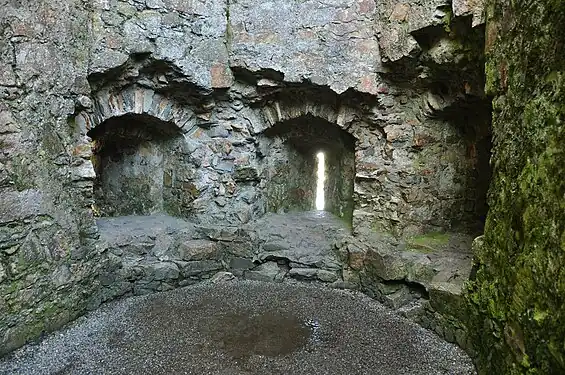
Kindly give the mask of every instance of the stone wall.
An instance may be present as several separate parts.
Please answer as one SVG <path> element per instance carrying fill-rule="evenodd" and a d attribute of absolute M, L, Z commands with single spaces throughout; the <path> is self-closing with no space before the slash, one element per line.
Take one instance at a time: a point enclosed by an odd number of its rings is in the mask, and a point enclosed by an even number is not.
<path fill-rule="evenodd" d="M 95 40 L 91 84 L 97 96 L 91 127 L 98 124 L 97 116 L 107 118 L 132 111 L 137 114 L 147 110 L 165 121 L 172 121 L 185 130 L 185 139 L 206 145 L 196 151 L 195 158 L 208 169 L 218 169 L 211 174 L 200 172 L 193 182 L 195 189 L 194 213 L 201 220 L 222 220 L 233 223 L 241 216 L 248 219 L 265 211 L 267 204 L 260 198 L 256 207 L 247 207 L 231 192 L 238 177 L 231 178 L 232 169 L 261 172 L 261 145 L 257 153 L 252 138 L 282 121 L 309 114 L 339 125 L 356 138 L 354 195 L 353 226 L 357 232 L 386 231 L 402 237 L 428 232 L 451 230 L 480 233 L 486 211 L 485 196 L 489 173 L 489 108 L 481 94 L 480 31 L 477 8 L 463 2 L 452 4 L 439 1 L 404 11 L 394 4 L 357 1 L 346 4 L 322 4 L 315 1 L 225 4 L 221 2 L 193 3 L 183 6 L 173 2 L 143 4 L 117 0 L 102 4 L 96 13 L 94 27 L 99 38 Z M 389 44 L 402 48 L 407 44 L 415 46 L 417 53 L 408 53 L 403 59 L 380 55 L 380 50 L 388 51 Z M 245 188 L 253 195 L 265 190 L 265 181 L 252 177 Z M 387 31 L 400 28 L 406 21 L 413 36 L 392 38 Z M 239 215 L 230 213 L 230 201 L 238 201 Z M 134 86 L 146 91 L 134 95 L 127 87 Z M 116 110 L 121 95 L 126 107 Z M 218 200 L 219 207 L 207 205 L 210 200 Z M 154 108 L 142 109 L 144 99 Z M 201 190 L 210 186 L 213 180 L 214 192 Z M 191 37 L 180 42 L 183 33 Z M 125 108 L 133 101 L 136 108 Z M 144 98 L 127 98 L 144 94 Z"/>
<path fill-rule="evenodd" d="M 61 2 L 9 2 L 3 5 L 0 21 L 0 267 L 0 355 L 47 331 L 57 328 L 85 311 L 89 298 L 97 287 L 96 277 L 99 266 L 98 252 L 96 247 L 97 229 L 91 212 L 93 167 L 90 161 L 90 144 L 70 120 L 76 111 L 89 103 L 90 88 L 86 77 L 90 57 L 89 42 L 92 38 L 89 22 L 91 14 L 84 1 L 71 1 Z"/>
<path fill-rule="evenodd" d="M 271 179 L 278 168 L 270 155 L 281 149 L 295 166 L 290 172 L 293 181 L 313 177 L 313 164 L 280 136 L 268 136 L 271 130 L 309 118 L 319 123 L 320 139 L 334 138 L 329 163 L 335 167 L 328 177 L 329 208 L 350 220 L 356 236 L 385 234 L 399 239 L 436 231 L 481 232 L 488 170 L 489 106 L 481 91 L 481 28 L 475 24 L 476 8 L 461 7 L 461 2 L 431 1 L 409 10 L 387 2 L 377 4 L 370 0 L 322 3 L 314 0 L 265 2 L 100 0 L 88 2 L 69 1 L 36 7 L 9 5 L 2 20 L 0 81 L 2 154 L 1 169 L 0 335 L 4 352 L 75 317 L 85 309 L 92 295 L 91 308 L 109 297 L 100 296 L 98 284 L 110 282 L 117 256 L 98 242 L 93 214 L 111 215 L 164 212 L 206 226 L 237 227 L 264 215 L 269 209 L 269 195 L 284 182 L 281 198 L 289 194 L 289 181 Z M 117 154 L 103 154 L 110 138 L 122 133 Z M 310 207 L 311 181 L 295 205 L 303 209 Z M 106 126 L 118 124 L 129 117 L 121 132 L 107 132 Z M 395 50 L 409 52 L 397 57 L 390 55 Z M 322 146 L 318 141 L 305 144 L 308 148 Z M 164 135 L 147 129 L 168 129 Z M 391 29 L 400 34 L 396 39 L 388 34 Z"/>
<path fill-rule="evenodd" d="M 321 140 L 325 137 L 337 140 L 347 137 L 330 147 L 337 155 L 347 148 L 355 150 L 354 208 L 351 197 L 346 197 L 351 191 L 350 182 L 344 185 L 344 191 L 328 195 L 330 204 L 338 194 L 345 210 L 337 203 L 335 212 L 353 210 L 354 229 L 361 231 L 382 231 L 404 236 L 432 231 L 457 230 L 476 233 L 480 231 L 480 221 L 486 209 L 483 198 L 488 180 L 480 176 L 489 174 L 484 155 L 488 150 L 478 149 L 479 136 L 461 129 L 466 123 L 455 125 L 452 120 L 432 117 L 416 120 L 423 113 L 421 97 L 416 95 L 414 99 L 398 98 L 392 95 L 383 96 L 392 109 L 399 110 L 396 106 L 407 107 L 396 115 L 404 117 L 381 124 L 383 113 L 389 109 L 371 106 L 370 99 L 353 94 L 341 97 L 336 94 L 314 99 L 318 90 L 315 86 L 302 85 L 298 88 L 274 82 L 275 87 L 263 88 L 241 83 L 227 91 L 227 97 L 197 99 L 191 104 L 184 104 L 166 94 L 171 88 L 167 82 L 147 87 L 128 88 L 111 95 L 105 90 L 96 95 L 94 108 L 79 115 L 77 121 L 85 131 L 90 131 L 109 119 L 129 113 L 151 115 L 163 121 L 175 124 L 183 135 L 187 163 L 179 163 L 194 171 L 193 178 L 183 179 L 193 202 L 193 209 L 182 211 L 201 221 L 221 221 L 232 224 L 245 222 L 267 210 L 278 210 L 282 197 L 289 197 L 293 204 L 304 209 L 313 207 L 314 158 L 300 156 L 328 146 Z M 323 121 L 319 137 L 311 142 L 301 139 L 303 146 L 292 144 L 292 136 L 277 146 L 272 135 L 280 124 L 299 121 L 304 116 Z M 284 188 L 268 181 L 279 173 L 273 159 L 293 159 L 306 177 L 294 179 L 310 181 L 302 187 L 296 186 Z M 244 205 L 240 193 L 257 195 L 256 205 L 252 208 Z M 280 152 L 283 143 L 298 151 L 270 157 Z M 136 80 L 158 80 L 152 71 Z M 296 94 L 303 99 L 301 104 L 287 99 Z M 133 64 L 150 65 L 157 63 L 149 59 Z M 236 107 L 230 97 L 241 97 Z M 350 160 L 348 176 L 354 172 Z M 130 68 L 129 63 L 120 69 L 125 72 Z M 393 100 L 408 101 L 404 105 Z M 346 159 L 333 162 L 337 166 Z M 336 186 L 330 174 L 330 184 Z M 403 122 L 412 120 L 413 126 Z M 272 199 L 272 206 L 266 200 Z"/>
<path fill-rule="evenodd" d="M 487 72 L 487 91 L 493 97 L 493 179 L 489 194 L 489 213 L 485 228 L 484 242 L 477 248 L 476 259 L 478 266 L 477 276 L 467 296 L 473 340 L 478 343 L 478 355 L 481 372 L 487 374 L 560 374 L 565 372 L 565 333 L 563 322 L 565 315 L 563 300 L 565 293 L 565 148 L 564 106 L 565 98 L 565 59 L 562 52 L 565 42 L 565 3 L 561 1 L 490 1 L 488 8 L 488 17 L 486 33 Z"/>

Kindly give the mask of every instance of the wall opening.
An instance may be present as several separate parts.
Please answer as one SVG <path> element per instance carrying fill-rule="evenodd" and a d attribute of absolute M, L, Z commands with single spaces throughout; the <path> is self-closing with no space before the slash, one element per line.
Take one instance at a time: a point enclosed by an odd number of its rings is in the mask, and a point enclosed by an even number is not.
<path fill-rule="evenodd" d="M 182 163 L 182 136 L 178 128 L 173 124 L 148 115 L 129 114 L 110 118 L 87 133 L 93 140 L 93 163 L 96 174 L 94 185 L 95 213 L 102 216 L 149 215 L 161 212 L 182 216 L 190 202 L 190 189 L 186 191 L 177 189 L 179 184 L 175 182 L 175 170 L 179 169 L 178 164 Z"/>
<path fill-rule="evenodd" d="M 267 210 L 271 212 L 305 211 L 323 209 L 343 218 L 351 223 L 353 208 L 353 185 L 355 173 L 354 154 L 355 140 L 353 136 L 332 123 L 312 116 L 303 116 L 296 119 L 281 122 L 264 132 L 266 147 L 265 158 L 266 166 L 264 172 Z M 323 154 L 323 167 L 319 170 L 318 166 L 320 162 L 319 154 Z M 318 179 L 318 171 L 322 172 L 322 178 Z M 320 202 L 323 197 L 323 208 Z"/>
<path fill-rule="evenodd" d="M 490 161 L 492 144 L 491 129 L 492 110 L 490 100 L 474 100 L 446 111 L 444 117 L 453 127 L 460 139 L 460 147 L 463 148 L 461 161 L 456 165 L 457 178 L 454 182 L 460 189 L 457 199 L 450 205 L 446 205 L 446 216 L 450 221 L 450 229 L 477 235 L 483 232 L 485 222 L 488 211 L 487 194 L 491 180 L 491 170 Z"/>
<path fill-rule="evenodd" d="M 315 202 L 316 210 L 325 210 L 325 194 L 324 190 L 325 176 L 325 154 L 322 152 L 318 152 L 316 155 L 317 160 L 316 179 L 316 197 Z"/>

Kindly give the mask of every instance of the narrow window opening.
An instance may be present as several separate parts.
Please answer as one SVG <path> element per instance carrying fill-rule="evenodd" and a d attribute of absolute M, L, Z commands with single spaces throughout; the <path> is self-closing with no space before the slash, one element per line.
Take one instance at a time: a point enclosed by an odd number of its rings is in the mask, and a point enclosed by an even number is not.
<path fill-rule="evenodd" d="M 315 202 L 317 210 L 324 210 L 325 206 L 324 188 L 325 174 L 325 156 L 323 152 L 320 152 L 316 154 L 317 159 L 317 179 L 316 200 Z"/>

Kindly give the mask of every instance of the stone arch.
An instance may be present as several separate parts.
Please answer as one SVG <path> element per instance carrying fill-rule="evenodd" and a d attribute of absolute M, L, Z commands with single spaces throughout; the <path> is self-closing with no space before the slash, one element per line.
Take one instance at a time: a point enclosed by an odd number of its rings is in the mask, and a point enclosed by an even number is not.
<path fill-rule="evenodd" d="M 361 117 L 357 109 L 344 105 L 337 106 L 306 100 L 304 101 L 295 101 L 291 102 L 279 101 L 272 102 L 262 107 L 261 112 L 264 122 L 264 128 L 260 130 L 263 131 L 272 127 L 281 122 L 292 120 L 308 116 L 324 120 L 330 124 L 334 124 L 341 129 L 350 133 L 349 128 L 353 123 Z"/>
<path fill-rule="evenodd" d="M 94 95 L 93 102 L 93 107 L 91 111 L 83 111 L 77 115 L 75 119 L 76 123 L 81 130 L 83 134 L 85 134 L 111 118 L 117 117 L 129 114 L 147 115 L 162 121 L 173 124 L 182 132 L 190 131 L 196 120 L 193 112 L 188 106 L 182 105 L 150 89 L 137 86 L 130 86 L 116 93 L 108 90 L 101 90 Z"/>
<path fill-rule="evenodd" d="M 90 160 L 88 176 L 94 179 L 94 213 L 104 216 L 114 216 L 134 214 L 144 215 L 162 211 L 177 216 L 192 216 L 192 203 L 198 193 L 191 179 L 192 168 L 176 168 L 180 165 L 187 165 L 187 145 L 183 137 L 193 128 L 197 120 L 190 108 L 148 88 L 132 85 L 117 92 L 106 89 L 100 90 L 93 95 L 91 105 L 75 117 L 75 124 L 87 143 L 91 140 Z M 111 159 L 118 159 L 128 154 L 130 166 L 136 163 L 132 158 L 139 163 L 160 160 L 155 166 L 151 180 L 155 183 L 152 187 L 142 187 L 143 193 L 126 188 L 124 194 L 117 194 L 120 187 L 119 177 L 112 188 L 104 181 L 104 166 L 108 166 Z M 107 142 L 109 134 L 128 141 L 120 144 Z M 139 201 L 147 198 L 151 197 L 145 204 Z M 118 204 L 121 199 L 124 203 Z M 138 174 L 140 178 L 144 173 Z"/>

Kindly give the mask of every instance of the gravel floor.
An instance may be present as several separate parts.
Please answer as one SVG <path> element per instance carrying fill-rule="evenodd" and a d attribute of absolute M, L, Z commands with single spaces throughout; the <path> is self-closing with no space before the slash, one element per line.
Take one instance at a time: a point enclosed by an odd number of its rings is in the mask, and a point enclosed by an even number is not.
<path fill-rule="evenodd" d="M 268 374 L 372 374 L 401 375 L 476 374 L 470 360 L 461 350 L 414 324 L 395 315 L 378 303 L 360 294 L 305 285 L 275 284 L 244 281 L 234 281 L 214 284 L 205 284 L 142 297 L 135 297 L 111 303 L 79 319 L 65 329 L 48 336 L 38 344 L 29 345 L 0 360 L 0 374 L 21 375 L 46 374 Z"/>

